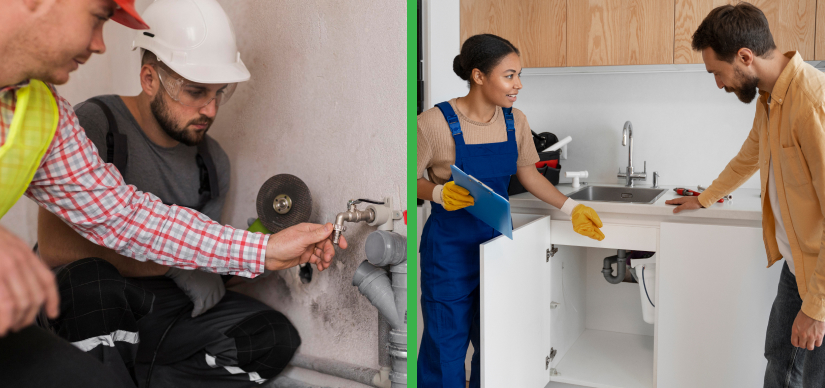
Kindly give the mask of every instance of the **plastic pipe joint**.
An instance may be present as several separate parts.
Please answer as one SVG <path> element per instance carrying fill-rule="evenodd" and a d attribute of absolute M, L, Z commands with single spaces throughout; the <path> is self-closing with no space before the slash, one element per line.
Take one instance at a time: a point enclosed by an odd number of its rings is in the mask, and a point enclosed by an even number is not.
<path fill-rule="evenodd" d="M 602 273 L 607 281 L 612 284 L 617 284 L 622 282 L 626 275 L 626 250 L 618 250 L 618 255 L 604 258 Z M 613 275 L 612 263 L 617 263 L 617 273 L 614 277 Z"/>

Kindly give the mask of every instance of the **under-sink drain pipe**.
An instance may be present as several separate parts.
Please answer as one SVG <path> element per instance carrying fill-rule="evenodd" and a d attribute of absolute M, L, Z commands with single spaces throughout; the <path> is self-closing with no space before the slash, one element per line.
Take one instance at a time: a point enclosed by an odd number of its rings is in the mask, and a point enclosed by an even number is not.
<path fill-rule="evenodd" d="M 622 282 L 626 275 L 627 259 L 626 261 L 627 255 L 626 250 L 618 250 L 617 255 L 608 257 L 604 259 L 602 273 L 607 281 L 612 284 L 617 284 Z M 617 274 L 613 276 L 612 264 L 617 263 Z"/>
<path fill-rule="evenodd" d="M 407 312 L 407 287 L 406 238 L 398 234 L 380 230 L 369 234 L 365 244 L 365 251 L 367 258 L 358 268 L 353 278 L 353 285 L 358 287 L 359 291 L 374 305 L 390 325 L 389 342 L 387 346 L 392 366 L 390 373 L 391 388 L 402 388 L 407 386 L 407 353 L 406 334 Z M 390 265 L 391 283 L 386 271 L 377 267 Z"/>

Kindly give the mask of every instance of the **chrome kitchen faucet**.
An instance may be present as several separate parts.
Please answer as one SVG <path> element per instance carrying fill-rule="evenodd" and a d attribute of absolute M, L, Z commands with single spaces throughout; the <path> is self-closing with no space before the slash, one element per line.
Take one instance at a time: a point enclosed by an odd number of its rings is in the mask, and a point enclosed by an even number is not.
<path fill-rule="evenodd" d="M 646 160 L 644 163 L 644 170 L 640 173 L 634 173 L 632 151 L 633 153 L 633 133 L 632 124 L 630 121 L 626 121 L 623 128 L 622 137 L 622 146 L 628 146 L 628 165 L 625 173 L 622 173 L 620 169 L 616 177 L 622 178 L 626 178 L 626 187 L 633 187 L 633 180 L 646 180 Z"/>

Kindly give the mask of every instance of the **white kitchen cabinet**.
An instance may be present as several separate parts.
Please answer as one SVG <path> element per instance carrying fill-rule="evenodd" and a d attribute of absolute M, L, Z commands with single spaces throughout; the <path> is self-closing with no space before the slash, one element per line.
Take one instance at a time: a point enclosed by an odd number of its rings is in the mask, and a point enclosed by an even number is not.
<path fill-rule="evenodd" d="M 569 221 L 553 221 L 548 216 L 514 215 L 514 239 L 500 237 L 481 245 L 481 340 L 482 348 L 481 367 L 482 387 L 544 387 L 559 383 L 598 387 L 653 387 L 654 349 L 653 328 L 642 321 L 638 285 L 625 283 L 614 285 L 607 283 L 600 272 L 603 258 L 616 253 L 610 245 L 620 248 L 655 251 L 659 230 L 648 226 L 605 224 L 603 229 L 608 238 L 600 242 L 573 234 Z"/>
<path fill-rule="evenodd" d="M 658 362 L 658 386 L 671 388 L 718 387 L 762 387 L 766 361 L 763 356 L 765 335 L 771 305 L 776 293 L 782 261 L 768 269 L 761 228 L 662 223 L 658 275 Z"/>
<path fill-rule="evenodd" d="M 482 387 L 543 387 L 654 388 L 760 386 L 765 365 L 763 355 L 764 334 L 771 303 L 775 294 L 780 265 L 767 270 L 760 228 L 660 222 L 635 222 L 624 219 L 605 219 L 603 230 L 607 238 L 600 242 L 574 234 L 569 220 L 551 220 L 550 216 L 514 213 L 514 240 L 499 237 L 481 245 L 481 369 Z M 615 249 L 654 251 L 657 265 L 655 325 L 643 323 L 638 285 L 632 283 L 608 284 L 601 274 L 602 258 L 616 254 Z"/>
<path fill-rule="evenodd" d="M 545 257 L 546 239 L 550 234 L 551 223 L 549 217 L 542 217 L 514 231 L 512 240 L 499 238 L 483 245 L 481 251 L 481 344 L 483 351 L 481 357 L 481 378 L 483 387 L 544 387 L 549 380 L 549 358 L 551 350 L 550 314 L 551 306 L 551 267 Z"/>

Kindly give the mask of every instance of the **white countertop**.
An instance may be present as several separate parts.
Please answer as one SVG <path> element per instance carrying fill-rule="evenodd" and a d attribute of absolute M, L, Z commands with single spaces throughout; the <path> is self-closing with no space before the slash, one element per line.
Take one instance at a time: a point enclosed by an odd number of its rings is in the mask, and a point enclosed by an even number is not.
<path fill-rule="evenodd" d="M 674 205 L 666 205 L 664 201 L 681 197 L 671 189 L 684 186 L 659 186 L 668 191 L 653 204 L 588 201 L 578 201 L 596 210 L 602 219 L 612 219 L 628 217 L 635 219 L 643 218 L 655 221 L 676 222 L 687 222 L 691 223 L 704 222 L 716 223 L 721 222 L 743 225 L 761 225 L 762 215 L 760 193 L 760 189 L 738 189 L 732 193 L 732 200 L 714 204 L 711 208 L 683 211 L 678 214 L 673 214 Z M 540 200 L 528 192 L 516 195 L 510 197 L 511 209 L 512 213 L 525 213 L 548 214 L 557 219 L 569 219 L 569 216 L 562 213 L 556 208 Z M 574 189 L 569 182 L 556 186 L 563 194 L 568 195 L 584 187 Z M 623 187 L 619 184 L 607 184 L 588 182 L 587 185 Z M 636 185 L 636 187 L 651 187 L 648 185 Z M 694 191 L 695 187 L 687 186 Z"/>

